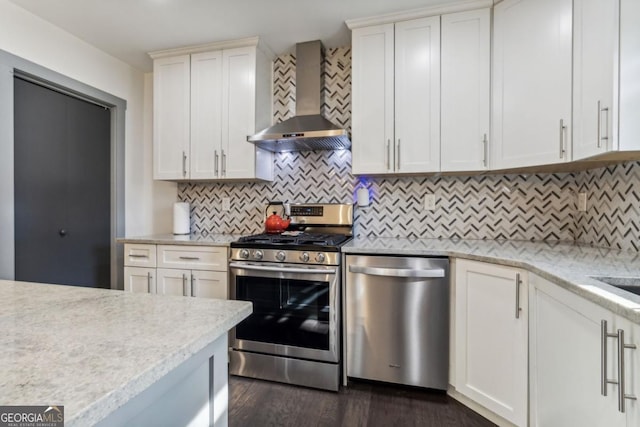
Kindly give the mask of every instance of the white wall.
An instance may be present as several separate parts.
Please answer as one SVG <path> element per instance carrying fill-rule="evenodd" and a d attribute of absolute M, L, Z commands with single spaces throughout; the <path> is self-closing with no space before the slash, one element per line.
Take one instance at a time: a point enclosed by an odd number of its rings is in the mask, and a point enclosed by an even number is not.
<path fill-rule="evenodd" d="M 152 77 L 138 70 L 94 47 L 74 36 L 5 0 L 0 0 L 0 49 L 25 59 L 123 99 L 127 101 L 125 140 L 125 213 L 125 234 L 129 236 L 167 232 L 171 232 L 171 204 L 177 197 L 177 186 L 173 183 L 157 183 L 152 180 L 151 121 Z"/>

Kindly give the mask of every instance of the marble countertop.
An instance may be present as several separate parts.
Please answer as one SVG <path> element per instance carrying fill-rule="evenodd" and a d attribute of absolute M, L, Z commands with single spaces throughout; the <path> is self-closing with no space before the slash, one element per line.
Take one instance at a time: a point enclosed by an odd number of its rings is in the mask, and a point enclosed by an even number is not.
<path fill-rule="evenodd" d="M 83 426 L 97 423 L 221 336 L 251 313 L 251 302 L 143 294 L 133 294 L 120 291 L 0 280 L 0 402 L 4 405 L 64 405 L 66 426 Z"/>
<path fill-rule="evenodd" d="M 519 241 L 423 239 L 357 237 L 342 247 L 342 252 L 349 254 L 379 254 L 430 256 L 444 256 L 496 263 L 525 269 L 604 307 L 640 325 L 640 296 L 621 290 L 594 279 L 590 276 L 640 277 L 640 253 L 592 247 L 569 242 L 541 242 Z"/>
<path fill-rule="evenodd" d="M 196 234 L 184 235 L 162 234 L 145 236 L 117 238 L 116 242 L 121 243 L 152 244 L 191 245 L 214 246 L 229 246 L 231 242 L 238 240 L 242 236 L 235 234 Z"/>

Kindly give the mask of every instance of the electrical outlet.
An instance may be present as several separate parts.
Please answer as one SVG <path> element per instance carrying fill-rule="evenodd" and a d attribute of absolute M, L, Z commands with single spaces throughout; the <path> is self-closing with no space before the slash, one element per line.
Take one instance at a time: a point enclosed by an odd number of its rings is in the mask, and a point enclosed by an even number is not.
<path fill-rule="evenodd" d="M 223 197 L 222 200 L 222 210 L 225 211 L 230 211 L 231 209 L 231 199 L 228 197 Z"/>
<path fill-rule="evenodd" d="M 587 208 L 587 193 L 585 192 L 582 192 L 578 193 L 578 211 L 581 212 L 586 212 Z"/>
<path fill-rule="evenodd" d="M 424 210 L 428 210 L 431 211 L 435 210 L 435 195 L 433 194 L 425 194 L 424 197 Z"/>

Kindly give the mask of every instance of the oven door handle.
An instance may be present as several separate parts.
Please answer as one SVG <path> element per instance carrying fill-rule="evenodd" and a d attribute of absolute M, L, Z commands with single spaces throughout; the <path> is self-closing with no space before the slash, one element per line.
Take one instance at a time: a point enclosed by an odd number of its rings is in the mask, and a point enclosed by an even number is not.
<path fill-rule="evenodd" d="M 269 272 L 288 273 L 313 274 L 336 274 L 336 269 L 322 269 L 306 268 L 284 267 L 279 267 L 261 266 L 250 264 L 233 263 L 233 262 L 229 264 L 229 268 L 236 268 L 249 270 Z"/>
<path fill-rule="evenodd" d="M 427 278 L 441 278 L 445 277 L 445 270 L 440 268 L 432 269 L 408 269 L 388 268 L 366 267 L 365 266 L 349 265 L 349 272 L 369 275 L 389 277 Z"/>

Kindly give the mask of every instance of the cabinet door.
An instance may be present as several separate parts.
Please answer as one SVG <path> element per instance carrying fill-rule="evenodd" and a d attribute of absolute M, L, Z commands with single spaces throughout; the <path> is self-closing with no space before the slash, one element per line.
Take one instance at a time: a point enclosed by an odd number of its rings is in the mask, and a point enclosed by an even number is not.
<path fill-rule="evenodd" d="M 191 55 L 191 118 L 190 179 L 213 179 L 219 177 L 220 169 L 221 142 L 222 132 L 222 51 L 195 54 Z"/>
<path fill-rule="evenodd" d="M 159 268 L 157 271 L 157 294 L 168 295 L 191 296 L 191 270 L 171 269 Z"/>
<path fill-rule="evenodd" d="M 441 171 L 463 171 L 484 170 L 488 168 L 488 152 L 490 117 L 490 9 L 478 10 L 442 15 L 441 57 Z"/>
<path fill-rule="evenodd" d="M 394 27 L 392 23 L 391 24 L 354 29 L 352 33 L 352 168 L 353 174 L 376 174 L 393 172 L 395 162 L 393 157 L 394 135 Z"/>
<path fill-rule="evenodd" d="M 190 55 L 183 55 L 169 58 L 161 58 L 154 61 L 153 137 L 154 179 L 184 179 L 189 177 L 190 121 Z"/>
<path fill-rule="evenodd" d="M 395 168 L 396 172 L 431 172 L 440 170 L 440 16 L 400 22 L 395 24 Z"/>
<path fill-rule="evenodd" d="M 617 386 L 613 384 L 607 386 L 607 397 L 601 395 L 601 320 L 607 320 L 609 332 L 613 332 L 615 328 L 612 313 L 532 274 L 530 283 L 532 287 L 530 298 L 531 314 L 530 322 L 531 402 L 531 426 L 547 427 L 624 426 L 626 422 L 624 414 L 617 411 Z M 607 342 L 607 379 L 616 379 L 616 340 L 609 338 Z"/>
<path fill-rule="evenodd" d="M 489 264 L 457 259 L 456 264 L 455 342 L 456 358 L 456 390 L 502 417 L 519 426 L 527 425 L 528 392 L 528 359 L 527 354 L 528 324 L 527 291 L 526 274 L 516 269 Z M 522 283 L 517 286 L 518 278 Z"/>
<path fill-rule="evenodd" d="M 229 49 L 223 51 L 223 87 L 221 173 L 220 177 L 234 179 L 255 177 L 255 146 L 247 141 L 247 136 L 255 133 L 256 48 L 252 47 L 246 48 Z"/>
<path fill-rule="evenodd" d="M 613 136 L 614 78 L 614 64 L 617 58 L 616 54 L 618 27 L 618 0 L 575 0 L 574 5 L 574 78 L 573 159 L 577 160 L 605 152 L 613 147 Z"/>
<path fill-rule="evenodd" d="M 540 165 L 564 162 L 570 159 L 571 122 L 572 52 L 572 0 L 505 0 L 494 7 L 494 42 L 492 100 L 493 115 L 492 138 L 492 169 Z"/>
<path fill-rule="evenodd" d="M 128 267 L 124 267 L 124 290 L 129 292 L 142 293 L 156 293 L 156 268 Z"/>
<path fill-rule="evenodd" d="M 228 285 L 227 272 L 203 271 L 194 271 L 192 273 L 191 295 L 197 297 L 224 299 L 228 299 Z"/>

